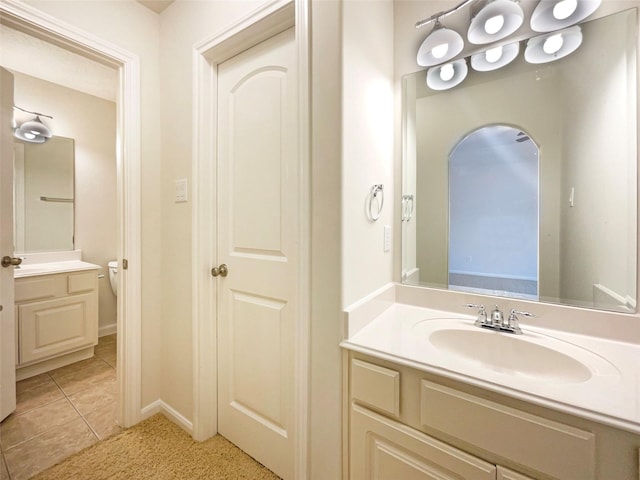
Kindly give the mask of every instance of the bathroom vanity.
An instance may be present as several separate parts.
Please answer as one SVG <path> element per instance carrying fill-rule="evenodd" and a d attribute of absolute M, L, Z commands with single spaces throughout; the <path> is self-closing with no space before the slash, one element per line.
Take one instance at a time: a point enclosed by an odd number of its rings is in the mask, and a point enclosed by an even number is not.
<path fill-rule="evenodd" d="M 23 265 L 15 271 L 16 353 L 16 379 L 21 380 L 81 360 L 92 357 L 98 340 L 98 274 L 99 266 L 78 260 Z"/>
<path fill-rule="evenodd" d="M 523 335 L 506 334 L 474 326 L 475 316 L 466 314 L 457 297 L 454 309 L 436 310 L 426 304 L 444 305 L 447 292 L 434 293 L 441 298 L 412 304 L 409 298 L 417 292 L 421 298 L 429 295 L 422 290 L 396 284 L 346 312 L 344 352 L 346 438 L 346 479 L 476 479 L 635 480 L 639 478 L 640 424 L 640 346 L 532 325 L 522 325 Z"/>

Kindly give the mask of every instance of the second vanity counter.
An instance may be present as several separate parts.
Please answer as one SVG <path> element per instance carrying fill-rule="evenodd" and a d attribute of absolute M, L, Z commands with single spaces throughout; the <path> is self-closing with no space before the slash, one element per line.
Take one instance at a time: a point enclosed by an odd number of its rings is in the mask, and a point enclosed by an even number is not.
<path fill-rule="evenodd" d="M 640 345 L 522 324 L 523 335 L 516 335 L 489 330 L 474 326 L 475 316 L 393 302 L 341 342 L 341 347 L 482 388 L 515 398 L 635 433 L 640 435 Z M 444 332 L 454 338 L 458 332 L 464 332 L 456 342 L 455 351 L 432 340 Z M 540 349 L 544 349 L 552 355 L 536 357 Z M 510 362 L 522 358 L 522 365 L 514 367 Z M 509 336 L 502 340 L 495 336 Z"/>
<path fill-rule="evenodd" d="M 20 267 L 14 269 L 14 278 L 19 278 L 33 276 L 45 275 L 61 273 L 85 271 L 86 270 L 97 270 L 101 266 L 79 260 L 64 260 L 66 261 L 26 264 L 20 265 Z"/>

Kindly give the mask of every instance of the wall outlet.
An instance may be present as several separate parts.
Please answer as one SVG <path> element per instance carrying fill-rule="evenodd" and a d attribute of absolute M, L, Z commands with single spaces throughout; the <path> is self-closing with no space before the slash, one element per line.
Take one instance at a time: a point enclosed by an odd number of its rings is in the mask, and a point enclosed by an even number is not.
<path fill-rule="evenodd" d="M 179 179 L 175 181 L 175 203 L 183 202 L 187 202 L 188 198 L 187 179 L 183 178 L 184 179 Z"/>
<path fill-rule="evenodd" d="M 392 231 L 391 226 L 385 224 L 384 229 L 384 237 L 383 248 L 384 252 L 389 252 L 391 249 L 391 241 Z"/>

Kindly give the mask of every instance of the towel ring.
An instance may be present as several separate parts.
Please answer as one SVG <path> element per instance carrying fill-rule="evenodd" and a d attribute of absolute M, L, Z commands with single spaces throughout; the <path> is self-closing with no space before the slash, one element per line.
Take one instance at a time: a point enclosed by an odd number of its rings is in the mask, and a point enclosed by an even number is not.
<path fill-rule="evenodd" d="M 369 198 L 369 211 L 370 217 L 373 221 L 377 221 L 380 217 L 382 210 L 384 202 L 383 184 L 376 184 L 372 186 L 371 191 Z M 374 207 L 373 202 L 374 198 L 378 200 L 377 211 L 374 211 Z"/>

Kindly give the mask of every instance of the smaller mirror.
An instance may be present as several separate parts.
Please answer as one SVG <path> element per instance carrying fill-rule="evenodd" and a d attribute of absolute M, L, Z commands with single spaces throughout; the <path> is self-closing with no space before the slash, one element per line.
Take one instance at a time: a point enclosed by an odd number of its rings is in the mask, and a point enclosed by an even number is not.
<path fill-rule="evenodd" d="M 39 144 L 23 142 L 16 140 L 14 145 L 14 242 L 16 253 L 26 253 L 74 250 L 74 139 L 62 137 L 54 137 L 44 143 Z"/>

